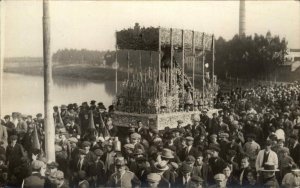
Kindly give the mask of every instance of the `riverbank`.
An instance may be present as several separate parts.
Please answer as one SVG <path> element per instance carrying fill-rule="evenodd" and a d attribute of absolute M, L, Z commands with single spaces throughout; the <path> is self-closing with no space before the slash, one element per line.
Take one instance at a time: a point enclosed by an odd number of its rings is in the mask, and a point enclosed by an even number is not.
<path fill-rule="evenodd" d="M 106 68 L 97 66 L 87 65 L 53 65 L 53 76 L 65 77 L 72 78 L 76 78 L 89 80 L 98 82 L 109 81 L 114 81 L 115 79 L 115 70 L 110 68 Z M 40 65 L 34 64 L 29 66 L 25 66 L 21 64 L 17 65 L 19 66 L 11 65 L 5 65 L 4 68 L 4 72 L 11 73 L 15 73 L 28 75 L 32 75 L 43 76 L 43 67 L 39 64 Z M 127 77 L 127 73 L 126 72 L 118 71 L 118 80 L 122 80 L 126 78 Z"/>

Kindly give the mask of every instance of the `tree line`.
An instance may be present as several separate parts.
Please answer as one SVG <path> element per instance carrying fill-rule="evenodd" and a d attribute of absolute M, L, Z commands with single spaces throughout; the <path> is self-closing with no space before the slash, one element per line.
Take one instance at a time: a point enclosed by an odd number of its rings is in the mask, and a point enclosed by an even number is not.
<path fill-rule="evenodd" d="M 268 75 L 273 74 L 278 67 L 284 63 L 284 57 L 287 53 L 287 42 L 284 37 L 282 39 L 278 36 L 272 36 L 269 31 L 265 36 L 256 34 L 252 37 L 253 36 L 240 36 L 236 35 L 230 40 L 226 41 L 221 37 L 216 40 L 215 51 L 215 71 L 216 75 L 220 78 L 232 77 L 237 78 L 244 78 L 248 79 L 253 78 L 261 78 Z"/>

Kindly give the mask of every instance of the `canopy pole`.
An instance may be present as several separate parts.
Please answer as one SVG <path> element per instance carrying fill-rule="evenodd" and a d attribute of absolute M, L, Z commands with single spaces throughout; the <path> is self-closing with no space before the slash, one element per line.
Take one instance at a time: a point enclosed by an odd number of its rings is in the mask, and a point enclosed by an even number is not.
<path fill-rule="evenodd" d="M 51 42 L 50 27 L 49 4 L 49 0 L 43 0 L 43 50 L 44 72 L 44 102 L 45 124 L 45 149 L 46 157 L 48 161 L 55 161 L 55 130 L 54 121 L 52 113 L 52 87 L 53 83 L 52 78 L 52 71 L 51 48 Z"/>

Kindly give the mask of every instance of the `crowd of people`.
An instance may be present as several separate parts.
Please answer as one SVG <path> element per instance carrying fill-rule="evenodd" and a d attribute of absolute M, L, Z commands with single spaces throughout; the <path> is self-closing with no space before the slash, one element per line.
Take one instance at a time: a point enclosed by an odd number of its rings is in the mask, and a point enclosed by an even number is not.
<path fill-rule="evenodd" d="M 242 89 L 238 88 L 229 93 L 218 92 L 215 105 L 219 110 L 210 117 L 208 113 L 209 109 L 200 108 L 200 115 L 193 117 L 193 124 L 187 124 L 179 120 L 173 128 L 166 127 L 162 131 L 144 124 L 140 120 L 130 127 L 124 128 L 115 126 L 111 118 L 114 110 L 112 105 L 107 110 L 103 103 L 96 104 L 96 101 L 84 102 L 79 106 L 74 104 L 55 106 L 53 116 L 56 135 L 55 140 L 55 162 L 47 161 L 45 157 L 45 135 L 43 115 L 39 114 L 34 117 L 15 112 L 4 117 L 0 126 L 0 187 L 78 187 L 82 188 L 91 187 L 185 187 L 189 188 L 198 187 L 220 188 L 231 187 L 285 187 L 289 188 L 300 187 L 300 145 L 298 141 L 300 134 L 300 85 L 296 82 L 288 85 L 260 86 L 249 89 Z"/>

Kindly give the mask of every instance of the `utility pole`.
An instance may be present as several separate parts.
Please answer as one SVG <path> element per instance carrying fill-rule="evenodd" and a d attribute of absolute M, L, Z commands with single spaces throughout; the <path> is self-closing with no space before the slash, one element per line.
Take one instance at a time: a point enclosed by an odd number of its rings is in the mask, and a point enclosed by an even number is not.
<path fill-rule="evenodd" d="M 52 114 L 52 87 L 53 83 L 52 78 L 52 64 L 51 55 L 50 40 L 51 42 L 50 33 L 50 27 L 49 4 L 49 0 L 43 0 L 43 50 L 44 72 L 44 103 L 45 125 L 45 149 L 46 157 L 48 161 L 55 161 L 55 129 L 54 122 Z"/>
<path fill-rule="evenodd" d="M 1 44 L 0 49 L 0 119 L 2 116 L 2 101 L 3 83 L 3 74 L 4 56 L 4 44 L 5 38 L 4 31 L 5 33 L 4 26 L 5 19 L 4 7 L 5 1 L 0 1 L 0 46 Z"/>

